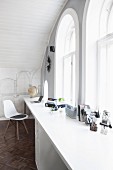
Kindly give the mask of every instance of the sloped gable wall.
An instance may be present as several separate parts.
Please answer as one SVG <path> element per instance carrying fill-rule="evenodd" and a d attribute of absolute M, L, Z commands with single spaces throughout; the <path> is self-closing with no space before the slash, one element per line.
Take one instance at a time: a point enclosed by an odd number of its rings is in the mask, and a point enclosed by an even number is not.
<path fill-rule="evenodd" d="M 41 66 L 45 52 L 46 46 L 50 37 L 50 33 L 63 7 L 67 0 L 15 0 L 2 0 L 0 3 L 0 117 L 4 116 L 3 109 L 3 99 L 12 99 L 18 108 L 18 110 L 23 112 L 24 108 L 23 107 L 23 99 L 24 95 L 28 94 L 27 92 L 29 84 L 36 85 L 39 89 L 39 96 L 41 89 L 40 83 L 41 85 Z"/>

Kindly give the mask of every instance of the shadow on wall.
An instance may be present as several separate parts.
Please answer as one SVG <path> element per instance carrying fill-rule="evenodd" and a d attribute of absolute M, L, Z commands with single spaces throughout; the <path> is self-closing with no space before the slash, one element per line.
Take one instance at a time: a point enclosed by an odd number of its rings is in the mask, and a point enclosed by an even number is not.
<path fill-rule="evenodd" d="M 18 111 L 20 112 L 24 112 L 24 106 L 23 97 L 26 95 L 28 95 L 28 91 L 29 85 L 33 85 L 37 87 L 39 92 L 38 95 L 40 95 L 40 70 L 36 70 L 29 72 L 31 71 L 19 71 L 18 74 L 15 70 L 15 75 L 13 71 L 13 75 L 8 73 L 9 74 L 4 73 L 4 69 L 2 76 L 0 73 L 0 78 L 3 78 L 1 79 L 0 80 L 0 117 L 4 117 L 3 108 L 3 100 L 7 99 L 11 99 L 14 103 L 15 104 Z M 6 77 L 8 74 L 8 78 Z"/>

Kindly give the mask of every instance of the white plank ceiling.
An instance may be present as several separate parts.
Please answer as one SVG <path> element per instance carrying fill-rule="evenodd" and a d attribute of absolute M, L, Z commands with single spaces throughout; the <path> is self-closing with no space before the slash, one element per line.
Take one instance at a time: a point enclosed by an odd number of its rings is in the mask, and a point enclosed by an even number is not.
<path fill-rule="evenodd" d="M 3 68 L 7 68 L 5 67 L 12 68 L 40 68 L 41 64 L 44 54 L 49 38 L 50 34 L 58 16 L 67 0 L 0 0 L 0 67 Z"/>

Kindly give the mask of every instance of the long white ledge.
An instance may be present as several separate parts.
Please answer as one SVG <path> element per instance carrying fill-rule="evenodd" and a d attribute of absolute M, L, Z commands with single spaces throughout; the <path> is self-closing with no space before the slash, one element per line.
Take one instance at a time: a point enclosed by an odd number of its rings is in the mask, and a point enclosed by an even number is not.
<path fill-rule="evenodd" d="M 65 112 L 54 111 L 53 113 L 49 110 L 51 109 L 46 107 L 45 108 L 44 103 L 33 104 L 31 103 L 29 98 L 25 98 L 24 100 L 30 110 L 35 117 L 38 121 L 52 142 L 56 150 L 65 164 L 68 168 L 70 170 L 113 170 L 113 131 L 111 128 L 106 136 L 100 133 L 100 126 L 98 127 L 98 131 L 96 132 L 90 131 L 88 126 L 84 123 L 77 120 L 70 119 L 70 118 L 66 116 Z"/>

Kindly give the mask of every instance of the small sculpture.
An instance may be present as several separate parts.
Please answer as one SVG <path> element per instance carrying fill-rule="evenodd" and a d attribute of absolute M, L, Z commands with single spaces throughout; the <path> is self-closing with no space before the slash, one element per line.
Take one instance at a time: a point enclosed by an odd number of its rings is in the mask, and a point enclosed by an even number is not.
<path fill-rule="evenodd" d="M 108 127 L 111 128 L 112 128 L 111 123 L 109 117 L 109 111 L 108 113 L 105 109 L 103 112 L 102 118 L 102 122 L 100 123 L 101 127 L 101 133 L 106 135 L 108 131 Z"/>
<path fill-rule="evenodd" d="M 28 95 L 29 94 L 31 98 L 36 97 L 38 93 L 38 88 L 35 86 L 29 85 L 28 91 Z"/>
<path fill-rule="evenodd" d="M 95 112 L 91 112 L 91 114 L 89 115 L 87 115 L 89 120 L 90 128 L 91 131 L 97 131 L 97 124 L 96 123 L 97 119 L 95 115 Z"/>
<path fill-rule="evenodd" d="M 96 123 L 97 119 L 95 119 L 99 117 L 96 116 L 96 112 L 92 112 L 90 108 L 86 106 L 84 109 L 85 113 L 86 118 L 85 116 L 85 122 L 86 124 L 90 124 L 91 126 L 91 123 Z"/>
<path fill-rule="evenodd" d="M 97 131 L 97 126 L 96 122 L 98 117 L 96 116 L 96 112 L 92 112 L 89 106 L 86 105 L 84 109 L 84 113 L 85 111 L 84 116 L 85 124 L 89 125 L 88 124 L 90 125 L 90 130 L 93 131 Z"/>
<path fill-rule="evenodd" d="M 90 130 L 93 131 L 97 131 L 97 124 L 94 122 L 93 121 L 90 125 Z"/>

